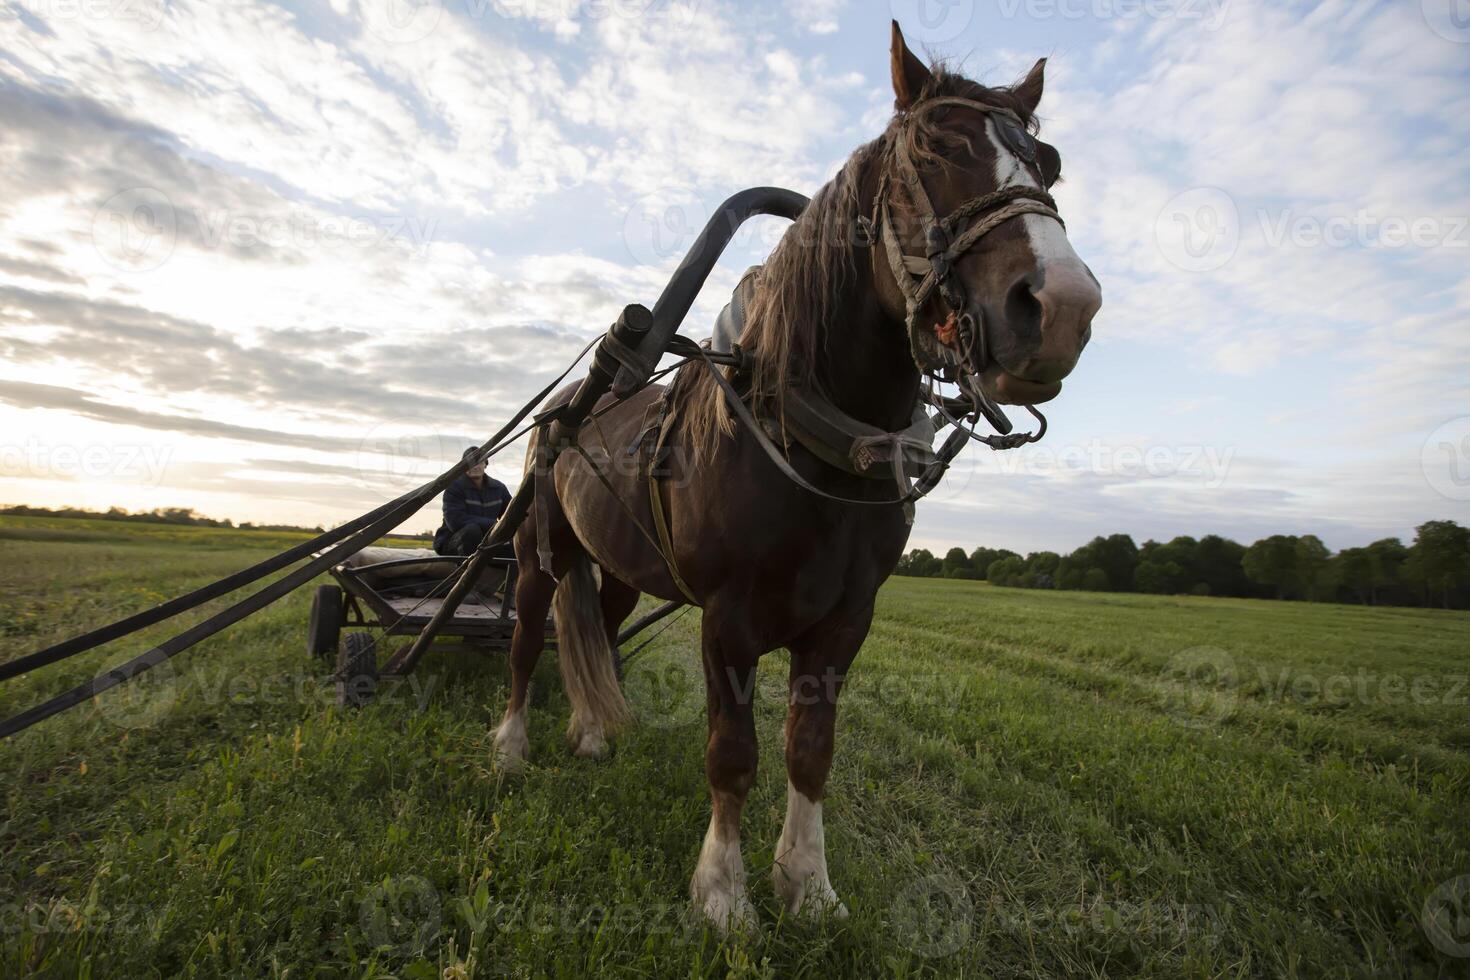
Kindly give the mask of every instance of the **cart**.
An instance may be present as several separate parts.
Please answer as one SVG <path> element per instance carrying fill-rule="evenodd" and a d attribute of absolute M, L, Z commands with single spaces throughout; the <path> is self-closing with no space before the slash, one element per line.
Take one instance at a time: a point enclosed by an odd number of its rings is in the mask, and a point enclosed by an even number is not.
<path fill-rule="evenodd" d="M 413 668 L 406 660 L 407 644 L 392 654 L 380 672 L 378 665 L 379 637 L 416 636 L 439 610 L 464 558 L 438 555 L 426 549 L 365 548 L 328 571 L 337 584 L 322 584 L 315 590 L 307 628 L 308 654 L 334 666 L 338 704 L 357 707 L 373 699 L 378 680 L 405 677 Z M 516 623 L 513 593 L 517 564 L 510 558 L 488 558 L 477 580 L 439 633 L 443 636 L 458 636 L 483 649 L 508 650 Z M 548 643 L 554 643 L 554 631 L 548 617 Z"/>

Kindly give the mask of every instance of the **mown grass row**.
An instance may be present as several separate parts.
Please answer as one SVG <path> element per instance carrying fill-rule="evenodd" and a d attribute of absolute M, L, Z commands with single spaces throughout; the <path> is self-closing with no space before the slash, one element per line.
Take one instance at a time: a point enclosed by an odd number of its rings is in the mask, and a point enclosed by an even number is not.
<path fill-rule="evenodd" d="M 832 879 L 853 914 L 845 924 L 791 922 L 780 917 L 768 876 L 786 795 L 780 748 L 786 662 L 779 652 L 763 663 L 756 696 L 762 761 L 745 817 L 745 856 L 763 927 L 758 936 L 725 941 L 686 919 L 686 885 L 708 816 L 696 614 L 683 618 L 651 645 L 626 682 L 641 721 L 600 764 L 571 759 L 561 740 L 568 712 L 550 655 L 541 662 L 533 695 L 531 771 L 504 781 L 489 768 L 490 727 L 503 707 L 507 674 L 500 656 L 461 650 L 433 655 L 412 687 L 354 714 L 333 708 L 321 670 L 303 655 L 304 593 L 189 654 L 151 696 L 108 707 L 104 698 L 0 748 L 7 783 L 0 847 L 0 973 L 69 975 L 582 975 L 1365 976 L 1462 976 L 1470 962 L 1437 948 L 1424 928 L 1424 902 L 1437 886 L 1470 872 L 1468 713 L 1450 687 L 1469 667 L 1470 615 L 1253 602 L 1018 592 L 974 584 L 897 579 L 884 590 L 874 631 L 848 684 L 826 814 Z M 272 550 L 240 535 L 235 550 L 177 540 L 14 540 L 0 524 L 0 616 L 44 608 L 45 622 L 0 640 L 3 658 L 207 580 Z M 1365 670 L 1374 678 L 1343 696 L 1315 696 L 1305 681 Z M 0 692 L 5 711 L 63 683 L 29 678 Z M 1419 699 L 1382 684 L 1388 677 L 1425 678 Z"/>

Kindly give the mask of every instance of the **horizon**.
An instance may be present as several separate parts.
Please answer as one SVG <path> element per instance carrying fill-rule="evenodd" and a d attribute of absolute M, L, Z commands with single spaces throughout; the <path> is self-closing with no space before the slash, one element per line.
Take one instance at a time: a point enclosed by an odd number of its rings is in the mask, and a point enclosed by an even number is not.
<path fill-rule="evenodd" d="M 1006 455 L 972 447 L 923 504 L 906 550 L 986 547 L 1065 552 L 1113 532 L 1141 541 L 1216 534 L 1246 543 L 1276 534 L 1315 534 L 1336 552 L 1443 519 L 1470 525 L 1470 371 L 1470 34 L 1442 0 L 1391 6 L 1331 1 L 1284 10 L 1224 0 L 1126 5 L 1006 0 L 992 9 L 894 0 L 876 12 L 842 0 L 743 6 L 705 0 L 587 6 L 574 2 L 430 2 L 405 10 L 350 2 L 219 6 L 131 0 L 97 5 L 11 4 L 0 11 L 0 158 L 0 418 L 14 437 L 0 444 L 0 498 L 31 506 L 186 508 L 234 523 L 336 525 L 436 475 L 501 422 L 632 301 L 650 304 L 711 210 L 731 192 L 766 183 L 812 193 L 889 118 L 888 23 L 896 15 L 912 43 L 987 84 L 1008 84 L 1048 56 L 1042 135 L 1062 152 L 1064 180 L 1055 191 L 1071 240 L 1104 285 L 1094 341 L 1048 413 L 1048 439 Z M 769 252 L 783 223 L 763 218 L 740 231 L 682 330 L 704 337 L 742 270 Z M 516 486 L 521 444 L 491 462 L 492 476 Z M 399 530 L 438 526 L 436 503 Z"/>

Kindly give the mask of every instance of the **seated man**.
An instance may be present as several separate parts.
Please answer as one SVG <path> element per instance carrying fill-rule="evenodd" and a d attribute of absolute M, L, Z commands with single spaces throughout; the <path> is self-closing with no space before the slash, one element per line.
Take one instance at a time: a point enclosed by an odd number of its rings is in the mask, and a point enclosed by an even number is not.
<path fill-rule="evenodd" d="M 433 549 L 440 555 L 463 556 L 472 554 L 503 512 L 512 497 L 504 484 L 486 475 L 484 461 L 480 460 L 446 489 L 443 495 L 443 524 L 434 536 Z M 513 557 L 513 546 L 508 542 L 492 551 L 498 557 Z M 469 447 L 462 456 L 467 458 L 479 451 L 476 447 Z"/>

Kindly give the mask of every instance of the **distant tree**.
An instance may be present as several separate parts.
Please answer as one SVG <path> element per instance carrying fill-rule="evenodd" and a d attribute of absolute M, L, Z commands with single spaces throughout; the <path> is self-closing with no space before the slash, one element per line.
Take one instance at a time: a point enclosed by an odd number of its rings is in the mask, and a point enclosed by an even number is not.
<path fill-rule="evenodd" d="M 973 576 L 973 567 L 970 562 L 969 556 L 961 547 L 952 547 L 946 554 L 941 564 L 940 574 L 946 578 L 964 578 Z"/>
<path fill-rule="evenodd" d="M 1343 549 L 1333 560 L 1337 580 L 1342 588 L 1361 604 L 1372 604 L 1374 600 L 1373 570 L 1374 556 L 1367 547 Z"/>
<path fill-rule="evenodd" d="M 1101 592 L 1110 590 L 1110 584 L 1106 573 L 1100 568 L 1095 567 L 1088 570 L 1083 577 L 1082 589 Z"/>
<path fill-rule="evenodd" d="M 939 574 L 941 567 L 940 561 L 927 549 L 914 549 L 900 559 L 895 568 L 895 574 L 916 577 L 932 577 Z"/>
<path fill-rule="evenodd" d="M 1017 586 L 1022 575 L 1025 571 L 1025 562 L 1018 556 L 1012 556 L 994 561 L 987 569 L 987 578 L 992 584 L 1004 586 Z"/>
<path fill-rule="evenodd" d="M 1026 563 L 1026 571 L 1030 576 L 1030 588 L 1055 588 L 1057 572 L 1062 558 L 1057 552 L 1041 551 L 1028 556 Z"/>
<path fill-rule="evenodd" d="M 1276 599 L 1285 599 L 1288 589 L 1295 585 L 1294 576 L 1296 561 L 1296 537 L 1276 535 L 1256 542 L 1247 549 L 1242 560 L 1243 571 L 1251 581 L 1274 589 Z"/>
<path fill-rule="evenodd" d="M 1400 590 L 1402 583 L 1402 569 L 1409 556 L 1409 549 L 1397 538 L 1388 538 L 1373 542 L 1366 548 L 1372 557 L 1372 589 L 1370 601 L 1376 604 L 1385 593 L 1391 596 Z"/>
<path fill-rule="evenodd" d="M 1209 587 L 1209 594 L 1220 596 L 1249 596 L 1255 591 L 1242 566 L 1242 560 L 1247 548 L 1237 542 L 1215 535 L 1207 535 L 1200 539 L 1194 553 L 1195 561 L 1195 574 L 1197 581 Z"/>
<path fill-rule="evenodd" d="M 1165 544 L 1152 541 L 1146 542 L 1138 551 L 1138 562 L 1134 574 L 1134 586 L 1140 592 L 1160 594 L 1178 594 L 1188 592 L 1197 581 L 1195 573 L 1197 542 L 1192 537 L 1180 536 Z"/>
<path fill-rule="evenodd" d="M 1330 563 L 1331 553 L 1316 535 L 1303 535 L 1295 541 L 1292 574 L 1296 590 L 1305 598 L 1316 600 L 1331 596 L 1336 589 L 1331 575 L 1332 569 Z"/>
<path fill-rule="evenodd" d="M 1406 569 L 1414 581 L 1423 586 L 1426 604 L 1432 604 L 1435 591 L 1439 591 L 1442 608 L 1450 608 L 1453 595 L 1470 583 L 1470 530 L 1452 521 L 1430 521 L 1418 527 Z"/>
<path fill-rule="evenodd" d="M 1019 557 L 1016 553 L 1005 549 L 994 549 L 983 547 L 977 547 L 970 555 L 970 561 L 979 578 L 984 579 L 988 577 L 989 566 L 997 560 L 1010 557 Z"/>

